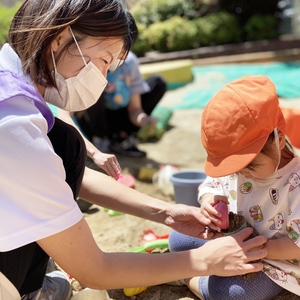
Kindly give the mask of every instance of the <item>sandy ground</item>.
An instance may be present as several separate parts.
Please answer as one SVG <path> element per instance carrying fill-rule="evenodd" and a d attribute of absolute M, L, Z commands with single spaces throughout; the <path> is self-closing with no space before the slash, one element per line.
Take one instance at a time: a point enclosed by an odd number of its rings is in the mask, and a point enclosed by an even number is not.
<path fill-rule="evenodd" d="M 124 170 L 137 177 L 140 168 L 150 164 L 153 168 L 157 168 L 162 165 L 173 164 L 181 168 L 182 170 L 189 169 L 197 170 L 202 169 L 205 158 L 205 152 L 201 144 L 199 131 L 202 109 L 192 109 L 190 110 L 182 110 L 174 112 L 169 124 L 169 129 L 160 140 L 155 143 L 148 142 L 140 144 L 140 148 L 147 151 L 147 157 L 142 159 L 134 159 L 118 157 L 119 162 Z M 143 244 L 142 237 L 144 230 L 151 229 L 158 235 L 165 235 L 171 231 L 168 227 L 125 214 L 117 216 L 110 216 L 105 212 L 103 208 L 93 205 L 85 215 L 86 219 L 90 226 L 96 241 L 101 248 L 106 251 L 125 251 L 130 248 Z M 180 286 L 158 285 L 160 286 L 148 287 L 147 290 L 136 296 L 129 298 L 124 295 L 123 290 L 113 290 L 109 291 L 110 299 L 119 300 L 131 299 L 138 300 L 169 300 L 198 299 L 184 286 Z M 164 196 L 154 184 L 150 182 L 141 181 L 137 179 L 135 189 L 142 192 L 166 201 L 174 202 L 173 197 L 168 196 Z M 172 91 L 168 91 L 161 103 L 167 106 L 177 102 L 184 92 L 195 83 L 191 83 L 185 87 Z M 300 297 L 285 292 L 274 299 L 288 299 L 293 300 L 300 299 Z M 286 101 L 282 100 L 283 105 L 300 107 L 300 99 Z"/>

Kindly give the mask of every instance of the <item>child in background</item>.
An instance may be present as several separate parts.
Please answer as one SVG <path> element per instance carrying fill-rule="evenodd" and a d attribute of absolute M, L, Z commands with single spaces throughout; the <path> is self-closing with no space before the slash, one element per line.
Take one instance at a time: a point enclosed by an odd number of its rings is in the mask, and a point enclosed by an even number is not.
<path fill-rule="evenodd" d="M 299 192 L 300 184 L 300 158 L 294 155 L 292 148 L 285 138 L 285 123 L 273 83 L 266 76 L 245 76 L 228 84 L 212 98 L 204 110 L 202 118 L 201 132 L 202 142 L 207 152 L 207 158 L 205 164 L 205 171 L 208 177 L 198 190 L 202 213 L 212 221 L 215 225 L 214 229 L 220 231 L 220 214 L 212 206 L 219 201 L 223 201 L 229 205 L 231 211 L 243 215 L 249 224 L 261 234 L 266 236 L 268 240 L 264 246 L 268 251 L 267 256 L 263 259 L 264 267 L 263 271 L 255 273 L 252 277 L 245 279 L 241 276 L 233 277 L 208 276 L 185 279 L 185 283 L 201 299 L 272 299 L 284 289 L 300 296 L 300 196 Z M 172 231 L 169 242 L 171 251 L 180 251 L 200 246 L 207 242 L 203 240 L 191 237 Z"/>

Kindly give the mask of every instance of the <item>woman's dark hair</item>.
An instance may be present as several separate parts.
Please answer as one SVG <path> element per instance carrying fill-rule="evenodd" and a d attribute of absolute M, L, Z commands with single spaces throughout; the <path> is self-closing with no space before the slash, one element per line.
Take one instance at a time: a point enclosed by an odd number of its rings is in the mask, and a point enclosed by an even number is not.
<path fill-rule="evenodd" d="M 13 18 L 8 35 L 8 41 L 10 45 L 20 57 L 24 73 L 29 75 L 35 83 L 45 86 L 55 86 L 55 82 L 51 75 L 51 71 L 48 66 L 48 62 L 50 55 L 50 46 L 55 37 L 63 31 L 66 27 L 71 26 L 74 31 L 83 38 L 86 36 L 110 38 L 121 38 L 124 42 L 124 57 L 126 56 L 132 44 L 132 40 L 136 37 L 134 31 L 136 27 L 133 17 L 123 5 L 120 0 L 26 0 L 22 5 Z M 65 45 L 63 53 L 67 49 L 75 42 L 71 38 L 69 43 Z"/>

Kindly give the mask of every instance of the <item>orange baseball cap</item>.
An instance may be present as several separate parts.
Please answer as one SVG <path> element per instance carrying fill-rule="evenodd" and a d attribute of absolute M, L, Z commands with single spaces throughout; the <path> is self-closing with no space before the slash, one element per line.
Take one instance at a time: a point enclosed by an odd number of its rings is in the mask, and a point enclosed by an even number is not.
<path fill-rule="evenodd" d="M 214 177 L 224 176 L 238 172 L 244 168 L 259 154 L 266 142 L 270 134 L 276 127 L 283 132 L 285 128 L 285 122 L 280 108 L 275 86 L 266 76 L 246 76 L 230 82 L 223 89 L 216 93 L 206 106 L 203 112 L 201 126 L 201 135 L 202 143 L 207 153 L 207 157 L 204 168 L 207 175 Z"/>
<path fill-rule="evenodd" d="M 281 110 L 285 119 L 286 125 L 286 131 L 285 133 L 292 145 L 293 146 L 300 149 L 300 137 L 299 133 L 300 123 L 300 109 L 297 109 L 293 107 L 285 107 L 281 106 Z"/>

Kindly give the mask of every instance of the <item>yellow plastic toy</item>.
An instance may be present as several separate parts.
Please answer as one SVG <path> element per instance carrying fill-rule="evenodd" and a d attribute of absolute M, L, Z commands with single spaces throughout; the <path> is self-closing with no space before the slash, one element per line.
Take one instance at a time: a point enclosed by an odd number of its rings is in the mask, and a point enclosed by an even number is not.
<path fill-rule="evenodd" d="M 123 291 L 126 296 L 129 297 L 136 295 L 146 290 L 148 288 L 146 287 L 140 287 L 136 288 L 124 288 L 124 290 Z"/>

